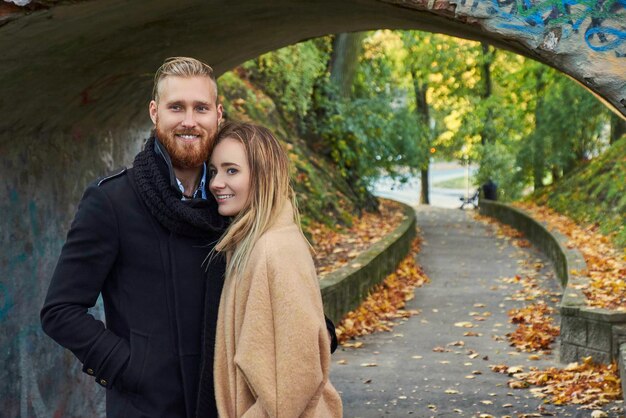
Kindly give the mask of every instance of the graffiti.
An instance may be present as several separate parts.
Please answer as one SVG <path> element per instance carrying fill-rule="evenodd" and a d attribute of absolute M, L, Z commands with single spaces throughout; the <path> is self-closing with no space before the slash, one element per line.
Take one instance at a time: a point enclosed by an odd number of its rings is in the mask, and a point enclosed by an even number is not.
<path fill-rule="evenodd" d="M 595 27 L 587 30 L 585 34 L 585 39 L 589 47 L 598 52 L 603 52 L 615 49 L 624 42 L 626 42 L 626 31 L 622 31 L 612 28 L 607 28 Z M 596 45 L 592 44 L 591 39 L 592 35 L 597 35 L 599 39 L 603 40 L 605 44 Z M 620 57 L 624 57 L 625 55 L 620 55 Z M 612 37 L 613 39 L 609 41 Z"/>
<path fill-rule="evenodd" d="M 554 44 L 554 33 L 549 31 L 556 29 L 561 31 L 560 38 L 565 38 L 582 33 L 587 46 L 594 51 L 599 52 L 613 51 L 617 57 L 626 57 L 626 51 L 620 51 L 621 47 L 626 45 L 626 0 L 490 0 L 486 11 L 491 15 L 495 15 L 504 22 L 497 24 L 499 28 L 515 31 L 525 35 L 536 36 L 552 36 L 550 44 Z M 476 0 L 472 6 L 473 10 L 480 0 Z"/>

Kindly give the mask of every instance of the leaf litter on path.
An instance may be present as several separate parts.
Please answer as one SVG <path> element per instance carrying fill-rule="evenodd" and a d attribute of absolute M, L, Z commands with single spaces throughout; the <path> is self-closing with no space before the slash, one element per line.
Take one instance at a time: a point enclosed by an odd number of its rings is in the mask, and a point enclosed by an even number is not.
<path fill-rule="evenodd" d="M 508 374 L 514 378 L 507 383 L 511 389 L 525 389 L 536 386 L 530 390 L 533 395 L 555 405 L 575 404 L 587 409 L 595 409 L 622 398 L 620 379 L 616 364 L 594 364 L 592 357 L 585 357 L 581 363 L 572 363 L 564 368 L 550 367 L 544 371 L 532 366 L 527 373 L 520 367 L 512 367 L 501 364 L 489 366 L 494 372 Z M 502 279 L 506 283 L 522 285 L 522 289 L 518 290 L 508 299 L 524 302 L 534 302 L 524 307 L 507 311 L 511 322 L 518 325 L 515 332 L 507 334 L 510 343 L 518 350 L 535 353 L 550 353 L 551 345 L 559 334 L 559 327 L 553 324 L 554 309 L 548 306 L 544 299 L 554 300 L 555 293 L 543 288 L 535 275 L 544 265 L 538 261 L 530 266 L 528 274 Z M 497 236 L 515 241 L 524 239 L 521 232 L 507 225 L 503 225 L 491 218 L 477 216 L 478 220 L 488 223 L 497 228 Z M 607 308 L 615 307 L 615 303 L 623 303 L 624 297 L 617 292 L 617 301 L 605 295 L 595 299 L 592 303 Z M 601 274 L 595 274 L 602 284 L 596 280 L 594 287 L 620 291 L 621 287 L 605 276 L 600 280 Z M 609 264 L 613 269 L 605 269 L 617 274 L 618 280 L 625 270 L 617 265 L 608 250 Z M 550 222 L 549 216 L 543 216 L 541 220 Z M 573 225 L 569 224 L 565 229 L 574 230 Z M 529 263 L 525 260 L 520 260 L 523 266 Z M 573 235 L 581 237 L 576 230 Z M 537 216 L 536 209 L 532 216 Z M 524 248 L 525 244 L 516 246 Z M 523 207 L 528 210 L 528 206 Z"/>

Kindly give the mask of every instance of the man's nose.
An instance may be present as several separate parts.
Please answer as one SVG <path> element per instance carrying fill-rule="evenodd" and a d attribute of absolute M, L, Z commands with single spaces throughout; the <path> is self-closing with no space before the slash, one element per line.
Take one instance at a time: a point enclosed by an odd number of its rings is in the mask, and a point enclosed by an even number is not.
<path fill-rule="evenodd" d="M 194 127 L 196 124 L 193 110 L 191 109 L 190 109 L 185 112 L 184 118 L 181 124 L 185 127 Z"/>

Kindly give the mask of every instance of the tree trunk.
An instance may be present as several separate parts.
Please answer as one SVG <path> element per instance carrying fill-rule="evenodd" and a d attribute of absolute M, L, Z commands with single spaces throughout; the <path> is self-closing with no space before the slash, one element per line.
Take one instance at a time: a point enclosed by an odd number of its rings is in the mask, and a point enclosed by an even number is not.
<path fill-rule="evenodd" d="M 545 70 L 540 66 L 535 71 L 536 82 L 535 87 L 536 85 L 535 130 L 533 134 L 531 143 L 532 149 L 533 169 L 534 189 L 537 190 L 543 187 L 543 178 L 545 174 L 545 144 L 540 132 L 543 122 L 543 118 L 542 114 L 543 110 L 543 98 L 545 83 L 543 80 L 543 74 Z"/>
<path fill-rule="evenodd" d="M 419 122 L 424 129 L 429 129 L 429 107 L 427 101 L 426 95 L 427 87 L 427 83 L 420 80 L 416 73 L 412 73 L 413 84 L 416 103 L 416 112 Z"/>
<path fill-rule="evenodd" d="M 626 120 L 619 116 L 611 112 L 610 127 L 611 127 L 610 142 L 611 145 L 619 140 L 622 136 L 626 134 Z"/>
<path fill-rule="evenodd" d="M 426 97 L 427 87 L 427 83 L 421 80 L 419 76 L 414 72 L 412 72 L 413 85 L 416 103 L 416 115 L 420 126 L 423 131 L 423 136 L 426 140 L 424 144 L 419 144 L 427 149 L 425 149 L 426 160 L 424 164 L 421 168 L 421 181 L 420 204 L 430 204 L 428 179 L 429 177 L 429 153 L 431 138 L 432 137 L 429 124 L 429 108 Z"/>
<path fill-rule="evenodd" d="M 357 32 L 353 33 L 341 33 L 336 35 L 333 41 L 332 52 L 329 64 L 330 79 L 337 89 L 341 97 L 345 98 L 349 98 L 351 94 L 351 90 L 355 74 L 359 64 L 359 57 L 362 47 L 362 42 L 366 35 L 366 32 Z"/>
<path fill-rule="evenodd" d="M 426 204 L 426 205 L 430 204 L 429 195 L 429 165 L 425 169 L 421 169 L 421 183 L 420 200 L 420 204 Z"/>
<path fill-rule="evenodd" d="M 552 175 L 552 182 L 555 183 L 561 178 L 560 169 L 558 165 L 554 164 L 551 169 Z"/>
<path fill-rule="evenodd" d="M 313 89 L 311 103 L 311 108 L 307 116 L 308 120 L 299 127 L 299 133 L 315 151 L 328 156 L 331 150 L 326 147 L 320 135 L 316 124 L 332 115 L 334 111 L 323 104 L 335 102 L 340 98 L 349 99 L 353 82 L 359 63 L 359 57 L 366 32 L 358 32 L 356 33 L 341 33 L 336 35 L 333 41 L 331 55 L 327 63 L 327 69 L 330 74 L 330 83 L 335 88 L 329 89 L 324 77 L 317 80 Z"/>
<path fill-rule="evenodd" d="M 483 42 L 481 43 L 483 58 L 481 67 L 482 89 L 481 98 L 483 101 L 489 99 L 492 94 L 491 66 L 494 60 L 495 50 L 491 51 L 488 44 Z M 489 143 L 493 143 L 495 140 L 495 135 L 493 127 L 493 115 L 491 106 L 488 106 L 484 121 L 483 122 L 483 126 L 481 134 L 481 143 L 483 146 Z"/>

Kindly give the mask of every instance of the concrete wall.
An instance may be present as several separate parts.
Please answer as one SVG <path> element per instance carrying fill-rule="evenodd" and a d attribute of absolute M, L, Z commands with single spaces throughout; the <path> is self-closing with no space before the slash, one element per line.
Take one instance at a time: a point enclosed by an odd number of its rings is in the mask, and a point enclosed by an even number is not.
<path fill-rule="evenodd" d="M 258 54 L 309 38 L 331 33 L 382 28 L 427 30 L 489 42 L 547 63 L 571 75 L 612 105 L 616 111 L 626 114 L 626 13 L 624 0 L 614 2 L 611 10 L 603 10 L 604 1 L 571 0 L 568 7 L 557 9 L 557 4 L 549 0 L 535 0 L 530 7 L 521 0 L 422 0 L 299 0 L 237 1 L 215 0 L 114 0 L 37 2 L 22 8 L 0 1 L 0 241 L 0 343 L 4 367 L 0 373 L 0 411 L 8 416 L 33 417 L 65 416 L 95 416 L 101 408 L 102 392 L 83 379 L 73 358 L 44 337 L 38 328 L 38 313 L 53 268 L 76 205 L 86 184 L 117 166 L 129 164 L 150 127 L 147 110 L 153 72 L 167 55 L 193 55 L 212 63 L 219 74 Z"/>
<path fill-rule="evenodd" d="M 400 261 L 409 253 L 412 242 L 416 234 L 416 222 L 414 209 L 404 204 L 405 220 L 391 233 L 373 245 L 345 266 L 324 276 L 320 282 L 325 312 L 327 316 L 337 323 L 350 311 L 356 309 L 368 295 L 374 286 L 381 283 L 387 276 L 395 271 Z"/>
<path fill-rule="evenodd" d="M 41 135 L 36 143 L 17 142 L 10 148 L 3 148 L 0 175 L 4 181 L 0 186 L 0 201 L 2 250 L 0 254 L 0 357 L 2 364 L 0 371 L 0 416 L 12 417 L 95 416 L 103 407 L 103 391 L 96 391 L 95 382 L 81 372 L 81 366 L 71 353 L 62 349 L 41 332 L 39 314 L 49 281 L 77 203 L 82 194 L 84 184 L 122 163 L 130 163 L 145 133 L 125 130 L 123 132 L 75 134 L 70 142 L 58 137 Z M 127 141 L 113 141 L 115 135 L 128 135 Z"/>
<path fill-rule="evenodd" d="M 619 360 L 620 346 L 626 344 L 626 313 L 587 306 L 586 298 L 580 287 L 589 283 L 589 278 L 582 274 L 587 268 L 584 258 L 578 250 L 567 246 L 568 238 L 556 231 L 550 231 L 545 224 L 534 219 L 530 215 L 523 211 L 505 204 L 482 199 L 479 206 L 481 214 L 493 217 L 506 224 L 510 225 L 523 232 L 531 242 L 548 256 L 554 264 L 563 288 L 563 295 L 559 308 L 561 317 L 560 356 L 561 362 L 581 361 L 583 357 L 592 356 L 595 362 L 606 363 Z M 622 377 L 626 379 L 626 370 L 621 368 Z"/>

